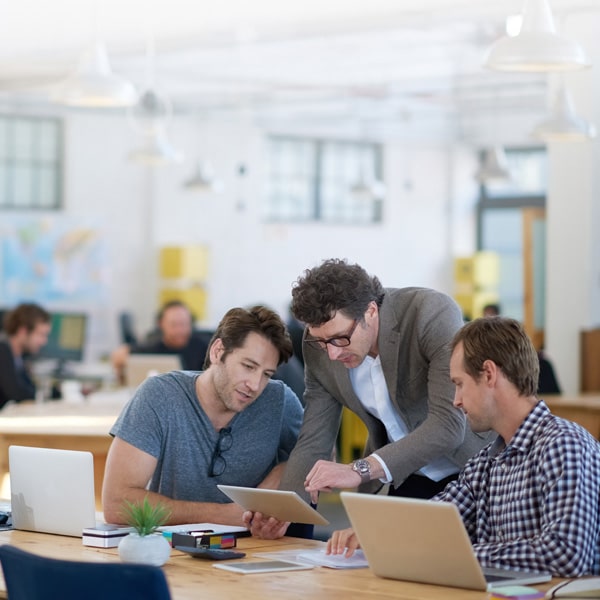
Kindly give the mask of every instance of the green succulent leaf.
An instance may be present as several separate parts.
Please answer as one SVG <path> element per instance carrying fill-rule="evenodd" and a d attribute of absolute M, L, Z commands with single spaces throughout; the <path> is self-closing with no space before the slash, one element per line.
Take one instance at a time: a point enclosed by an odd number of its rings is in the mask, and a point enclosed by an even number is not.
<path fill-rule="evenodd" d="M 170 511 L 166 506 L 159 502 L 152 505 L 146 496 L 142 502 L 132 502 L 125 500 L 122 514 L 127 525 L 134 528 L 137 533 L 141 536 L 149 535 L 153 533 L 161 526 L 166 523 L 170 515 Z"/>

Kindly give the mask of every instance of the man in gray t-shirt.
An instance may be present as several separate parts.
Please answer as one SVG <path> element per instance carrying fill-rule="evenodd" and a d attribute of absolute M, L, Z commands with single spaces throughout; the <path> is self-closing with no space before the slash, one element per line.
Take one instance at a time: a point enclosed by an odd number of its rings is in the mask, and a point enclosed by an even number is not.
<path fill-rule="evenodd" d="M 302 407 L 296 395 L 283 382 L 270 380 L 278 365 L 291 355 L 291 340 L 279 315 L 264 307 L 255 307 L 250 309 L 232 308 L 221 321 L 210 344 L 204 372 L 178 371 L 150 378 L 140 387 L 124 409 L 111 430 L 114 439 L 108 456 L 103 489 L 104 516 L 108 522 L 123 522 L 123 501 L 136 502 L 148 495 L 149 501 L 162 501 L 171 511 L 169 524 L 203 522 L 243 525 L 242 508 L 232 502 L 215 487 L 219 483 L 255 487 L 277 488 L 282 469 L 295 443 L 302 420 Z"/>

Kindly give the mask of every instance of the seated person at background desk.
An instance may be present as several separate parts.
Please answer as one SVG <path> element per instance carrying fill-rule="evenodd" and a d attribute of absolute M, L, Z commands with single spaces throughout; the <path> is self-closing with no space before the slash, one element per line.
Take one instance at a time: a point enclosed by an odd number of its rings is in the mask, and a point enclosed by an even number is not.
<path fill-rule="evenodd" d="M 116 349 L 111 356 L 112 363 L 120 379 L 123 380 L 123 371 L 130 353 L 157 354 L 180 354 L 182 369 L 197 371 L 201 370 L 207 352 L 210 335 L 193 330 L 193 319 L 191 313 L 185 304 L 179 301 L 171 301 L 162 307 L 157 317 L 158 331 L 150 334 L 144 342 L 133 346 L 123 345 Z"/>
<path fill-rule="evenodd" d="M 0 408 L 4 406 L 8 401 L 12 400 L 17 402 L 34 399 L 36 391 L 36 386 L 31 376 L 28 361 L 28 357 L 37 353 L 47 342 L 51 327 L 51 318 L 49 313 L 41 307 L 35 304 L 21 304 L 14 309 L 6 313 L 3 322 L 3 333 L 0 333 Z"/>
<path fill-rule="evenodd" d="M 282 467 L 296 442 L 302 419 L 302 407 L 294 393 L 280 381 L 270 381 L 278 365 L 289 358 L 292 352 L 291 340 L 283 322 L 276 313 L 262 306 L 249 309 L 233 308 L 223 317 L 210 343 L 206 369 L 202 372 L 174 372 L 149 378 L 138 389 L 110 431 L 114 438 L 108 454 L 103 489 L 104 516 L 108 522 L 123 523 L 123 500 L 138 501 L 148 495 L 149 501 L 163 501 L 171 512 L 169 524 L 210 522 L 242 526 L 243 510 L 218 490 L 216 484 L 277 488 Z M 272 519 L 277 528 L 288 526 Z"/>
<path fill-rule="evenodd" d="M 432 500 L 452 502 L 458 507 L 480 563 L 484 566 L 548 572 L 557 577 L 572 577 L 600 573 L 600 523 L 599 506 L 600 484 L 600 444 L 579 425 L 552 415 L 545 403 L 536 396 L 539 366 L 536 351 L 521 325 L 511 318 L 478 319 L 465 325 L 453 339 L 450 373 L 456 388 L 454 404 L 465 412 L 473 431 L 495 430 L 498 438 L 467 462 L 456 481 L 452 482 Z M 342 553 L 347 545 L 349 556 L 358 545 L 352 530 L 336 531 L 327 545 L 332 553 Z"/>

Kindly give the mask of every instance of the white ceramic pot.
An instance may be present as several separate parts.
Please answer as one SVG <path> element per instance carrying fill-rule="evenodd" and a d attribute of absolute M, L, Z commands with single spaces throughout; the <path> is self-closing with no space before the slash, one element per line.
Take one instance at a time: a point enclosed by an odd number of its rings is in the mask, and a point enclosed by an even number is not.
<path fill-rule="evenodd" d="M 161 566 L 168 560 L 171 550 L 171 546 L 165 537 L 161 534 L 153 534 L 145 536 L 140 536 L 137 532 L 132 532 L 123 538 L 119 544 L 118 549 L 120 559 L 124 562 L 139 563 L 157 566 Z"/>

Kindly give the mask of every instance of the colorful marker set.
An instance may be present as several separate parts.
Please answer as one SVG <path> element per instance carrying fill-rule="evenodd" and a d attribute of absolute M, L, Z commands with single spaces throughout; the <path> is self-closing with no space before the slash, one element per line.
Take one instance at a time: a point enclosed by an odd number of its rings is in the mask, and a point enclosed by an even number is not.
<path fill-rule="evenodd" d="M 172 547 L 180 546 L 216 549 L 225 549 L 237 547 L 237 536 L 233 533 L 228 533 L 218 534 L 213 532 L 199 531 L 191 531 L 185 533 L 173 532 L 171 542 Z"/>

